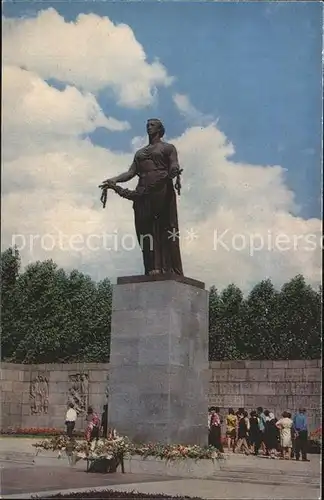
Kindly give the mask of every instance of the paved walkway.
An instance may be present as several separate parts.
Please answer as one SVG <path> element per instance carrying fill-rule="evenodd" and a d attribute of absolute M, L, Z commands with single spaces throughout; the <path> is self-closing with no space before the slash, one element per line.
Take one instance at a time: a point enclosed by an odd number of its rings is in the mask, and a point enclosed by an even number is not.
<path fill-rule="evenodd" d="M 80 470 L 57 467 L 53 469 L 46 467 L 36 467 L 30 466 L 24 467 L 18 465 L 11 467 L 6 467 L 2 472 L 2 498 L 7 499 L 31 498 L 36 494 L 40 496 L 46 496 L 50 494 L 87 491 L 109 489 L 120 491 L 136 491 L 149 494 L 162 493 L 169 495 L 183 495 L 194 496 L 212 500 L 263 500 L 267 499 L 276 500 L 315 500 L 320 498 L 320 488 L 312 485 L 300 484 L 279 485 L 233 481 L 219 478 L 210 480 L 166 478 L 151 476 L 124 475 L 119 473 L 109 475 L 95 474 L 88 474 Z"/>
<path fill-rule="evenodd" d="M 53 468 L 47 467 L 39 467 L 30 465 L 12 464 L 6 463 L 2 469 L 1 480 L 1 494 L 3 499 L 9 495 L 15 498 L 19 495 L 23 495 L 27 498 L 26 494 L 33 494 L 36 492 L 62 491 L 68 489 L 80 489 L 90 490 L 96 487 L 100 486 L 106 489 L 112 489 L 114 485 L 122 486 L 128 483 L 134 483 L 156 482 L 163 483 L 161 476 L 143 475 L 131 475 L 119 473 L 111 474 L 101 474 L 87 473 L 83 470 L 66 467 L 57 467 Z"/>
<path fill-rule="evenodd" d="M 187 479 L 171 477 L 154 476 L 147 474 L 86 474 L 85 469 L 85 463 L 79 462 L 77 467 L 69 467 L 62 461 L 53 458 L 45 465 L 40 458 L 34 465 L 32 460 L 33 453 L 30 449 L 31 440 L 0 439 L 0 451 L 2 471 L 1 492 L 3 498 L 30 498 L 36 494 L 42 496 L 51 493 L 78 491 L 87 491 L 97 489 L 112 489 L 120 491 L 138 491 L 144 493 L 162 493 L 172 495 L 182 495 L 195 496 L 212 500 L 255 500 L 259 499 L 284 500 L 297 500 L 301 499 L 314 500 L 320 498 L 320 457 L 315 455 L 310 456 L 310 462 L 303 462 L 272 460 L 259 457 L 247 457 L 240 455 L 230 455 L 213 479 Z M 9 451 L 14 459 L 8 460 Z"/>
<path fill-rule="evenodd" d="M 320 499 L 320 489 L 313 489 L 288 486 L 263 486 L 252 484 L 242 484 L 227 482 L 222 482 L 211 480 L 185 479 L 161 482 L 133 483 L 126 485 L 116 485 L 112 488 L 117 491 L 136 491 L 151 494 L 161 493 L 172 496 L 181 495 L 185 496 L 198 497 L 208 500 L 306 500 L 315 500 Z"/>

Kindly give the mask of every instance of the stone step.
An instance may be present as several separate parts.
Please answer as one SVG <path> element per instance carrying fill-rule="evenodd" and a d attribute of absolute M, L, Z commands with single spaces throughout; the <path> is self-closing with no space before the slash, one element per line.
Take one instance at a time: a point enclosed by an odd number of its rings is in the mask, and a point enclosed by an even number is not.
<path fill-rule="evenodd" d="M 306 470 L 300 469 L 302 463 L 284 462 L 281 464 L 286 468 L 278 469 L 273 469 L 274 462 L 261 463 L 260 459 L 253 463 L 248 463 L 240 465 L 232 464 L 230 459 L 219 466 L 221 467 L 214 472 L 213 476 L 208 478 L 217 481 L 240 482 L 255 484 L 284 485 L 307 485 L 310 487 L 318 487 L 320 483 L 320 469 L 316 470 L 312 469 Z M 67 456 L 62 452 L 62 458 L 58 459 L 58 452 L 41 452 L 37 455 L 29 452 L 1 451 L 0 456 L 0 460 L 38 466 L 59 467 L 70 467 Z M 80 460 L 74 467 L 84 470 L 86 466 L 84 461 Z M 281 463 L 276 460 L 276 467 Z"/>
<path fill-rule="evenodd" d="M 267 471 L 247 472 L 231 470 L 219 470 L 214 474 L 213 480 L 220 481 L 243 482 L 247 482 L 257 484 L 280 485 L 305 485 L 318 487 L 320 483 L 320 476 L 310 475 L 298 475 L 286 473 L 275 473 Z"/>
<path fill-rule="evenodd" d="M 223 472 L 231 472 L 240 474 L 249 473 L 262 475 L 267 474 L 282 476 L 291 476 L 295 478 L 298 477 L 319 477 L 320 473 L 320 470 L 317 471 L 313 470 L 298 470 L 299 464 L 296 464 L 296 468 L 291 470 L 285 469 L 271 469 L 263 467 L 263 468 L 256 465 L 252 467 L 242 466 L 235 466 L 230 464 L 223 466 L 221 464 L 220 470 Z M 290 462 L 291 464 L 294 462 Z"/>

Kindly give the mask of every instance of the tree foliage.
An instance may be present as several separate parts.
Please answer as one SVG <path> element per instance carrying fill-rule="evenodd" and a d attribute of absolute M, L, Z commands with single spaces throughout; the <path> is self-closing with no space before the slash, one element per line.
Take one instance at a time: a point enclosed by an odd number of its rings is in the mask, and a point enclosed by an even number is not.
<path fill-rule="evenodd" d="M 17 328 L 16 326 L 17 320 L 16 314 L 17 310 L 17 294 L 16 283 L 18 278 L 20 267 L 20 258 L 18 250 L 15 248 L 10 248 L 1 253 L 1 260 L 0 264 L 1 276 L 1 352 L 11 354 L 12 344 L 16 342 Z"/>
<path fill-rule="evenodd" d="M 9 249 L 1 254 L 2 292 L 2 358 L 12 362 L 31 363 L 44 363 L 82 361 L 87 362 L 102 362 L 109 361 L 111 305 L 112 289 L 110 281 L 106 279 L 96 284 L 90 277 L 75 270 L 68 274 L 51 260 L 30 264 L 22 273 L 18 274 L 20 260 L 18 252 Z"/>
<path fill-rule="evenodd" d="M 283 286 L 280 291 L 276 290 L 270 280 L 265 280 L 255 285 L 247 297 L 243 298 L 242 294 L 238 288 L 233 285 L 228 286 L 219 297 L 216 290 L 213 286 L 209 297 L 210 303 L 210 311 L 209 352 L 211 360 L 250 359 L 316 359 L 321 357 L 321 327 L 322 293 L 321 288 L 314 290 L 311 286 L 307 285 L 303 276 L 298 275 Z"/>
<path fill-rule="evenodd" d="M 3 360 L 22 363 L 83 362 L 109 362 L 112 287 L 108 278 L 97 283 L 88 276 L 76 270 L 69 273 L 60 268 L 51 260 L 32 263 L 21 272 L 19 252 L 13 247 L 1 253 L 1 320 L 2 326 L 1 351 Z M 257 283 L 246 298 L 236 285 L 231 284 L 220 293 L 213 285 L 209 294 L 209 354 L 211 360 L 252 359 L 313 359 L 321 357 L 321 320 L 322 292 L 307 285 L 303 276 L 298 275 L 283 286 L 279 292 L 268 279 Z"/>

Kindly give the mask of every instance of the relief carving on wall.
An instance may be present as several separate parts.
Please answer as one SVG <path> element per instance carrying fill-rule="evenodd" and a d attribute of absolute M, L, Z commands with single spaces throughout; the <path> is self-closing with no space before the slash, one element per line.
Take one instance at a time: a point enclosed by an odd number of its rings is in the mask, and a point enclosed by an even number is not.
<path fill-rule="evenodd" d="M 49 395 L 49 389 L 48 378 L 44 375 L 38 375 L 30 381 L 30 404 L 31 414 L 35 415 L 46 414 L 48 413 Z"/>
<path fill-rule="evenodd" d="M 88 407 L 89 385 L 89 378 L 88 374 L 84 373 L 78 373 L 69 376 L 69 380 L 70 386 L 68 392 L 68 403 L 72 403 L 74 407 L 77 412 L 77 414 L 81 414 L 85 413 Z"/>

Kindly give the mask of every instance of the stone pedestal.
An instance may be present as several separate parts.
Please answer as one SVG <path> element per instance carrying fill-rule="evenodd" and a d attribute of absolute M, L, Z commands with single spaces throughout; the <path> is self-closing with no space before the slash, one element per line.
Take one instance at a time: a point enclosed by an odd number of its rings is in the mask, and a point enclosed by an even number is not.
<path fill-rule="evenodd" d="M 114 288 L 113 299 L 109 388 L 109 425 L 116 428 L 118 432 L 134 440 L 145 442 L 151 441 L 164 443 L 207 444 L 208 384 L 208 296 L 203 283 L 188 278 L 174 277 L 145 277 L 120 278 Z"/>

